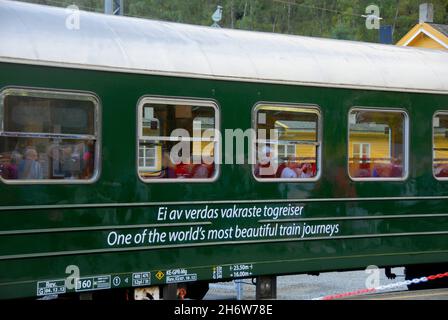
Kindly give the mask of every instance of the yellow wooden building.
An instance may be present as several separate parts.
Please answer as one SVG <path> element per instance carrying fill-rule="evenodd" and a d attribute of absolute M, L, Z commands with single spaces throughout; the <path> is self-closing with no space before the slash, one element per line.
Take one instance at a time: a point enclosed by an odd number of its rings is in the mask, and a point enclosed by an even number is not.
<path fill-rule="evenodd" d="M 400 46 L 419 47 L 433 49 L 437 49 L 448 50 L 448 25 L 439 24 L 424 22 L 418 24 L 409 31 L 402 39 L 398 41 L 397 45 Z"/>

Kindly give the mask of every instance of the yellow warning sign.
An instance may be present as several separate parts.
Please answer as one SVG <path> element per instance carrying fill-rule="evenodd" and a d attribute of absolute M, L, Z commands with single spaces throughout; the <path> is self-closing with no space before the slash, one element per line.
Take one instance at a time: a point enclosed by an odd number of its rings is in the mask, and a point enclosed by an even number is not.
<path fill-rule="evenodd" d="M 155 276 L 157 276 L 155 277 L 159 280 L 162 280 L 165 274 L 161 271 L 158 271 Z"/>

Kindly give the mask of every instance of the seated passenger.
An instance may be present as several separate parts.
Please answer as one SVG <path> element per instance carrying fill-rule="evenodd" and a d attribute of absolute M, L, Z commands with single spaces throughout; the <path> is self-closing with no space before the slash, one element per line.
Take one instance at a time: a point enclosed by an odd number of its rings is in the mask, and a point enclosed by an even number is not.
<path fill-rule="evenodd" d="M 24 159 L 20 161 L 18 168 L 18 178 L 21 180 L 34 180 L 43 179 L 43 173 L 41 165 L 38 159 L 38 153 L 34 147 L 27 147 L 25 151 L 25 155 Z"/>
<path fill-rule="evenodd" d="M 175 172 L 176 178 L 182 179 L 185 178 L 190 178 L 192 169 L 191 165 L 190 165 L 182 162 L 177 165 L 176 164 Z"/>
<path fill-rule="evenodd" d="M 83 153 L 82 160 L 82 167 L 83 169 L 82 174 L 82 178 L 84 179 L 88 179 L 92 177 L 94 168 L 95 156 L 95 147 L 93 142 L 89 141 L 87 144 L 87 150 Z"/>
<path fill-rule="evenodd" d="M 283 170 L 282 170 L 280 178 L 285 179 L 294 179 L 299 177 L 297 169 L 297 165 L 291 161 L 291 158 L 288 158 L 288 159 Z"/>
<path fill-rule="evenodd" d="M 73 147 L 73 150 L 71 156 L 71 178 L 74 179 L 79 179 L 82 172 L 82 167 L 81 169 L 82 162 L 82 158 L 84 145 L 82 144 L 78 144 Z"/>
<path fill-rule="evenodd" d="M 210 175 L 210 169 L 208 165 L 204 163 L 202 163 L 194 166 L 192 172 L 192 178 L 197 179 L 205 179 L 209 177 Z"/>
<path fill-rule="evenodd" d="M 370 163 L 368 163 L 366 158 L 363 158 L 360 162 L 357 170 L 355 173 L 355 177 L 360 178 L 364 178 L 371 177 L 370 167 Z"/>
<path fill-rule="evenodd" d="M 377 178 L 382 176 L 383 172 L 383 166 L 385 165 L 381 164 L 376 164 L 373 169 L 372 172 L 372 177 L 373 177 Z"/>
<path fill-rule="evenodd" d="M 376 164 L 372 174 L 372 177 L 379 178 L 389 178 L 391 177 L 392 165 L 390 164 Z"/>
<path fill-rule="evenodd" d="M 6 164 L 2 166 L 2 171 L 1 173 L 3 178 L 9 180 L 14 180 L 18 179 L 18 165 L 22 159 L 22 155 L 19 153 L 15 151 L 13 151 L 10 158 L 9 163 Z"/>
<path fill-rule="evenodd" d="M 435 166 L 434 173 L 436 177 L 441 178 L 448 177 L 448 164 L 438 164 L 436 165 Z"/>
<path fill-rule="evenodd" d="M 308 179 L 313 177 L 314 176 L 313 174 L 312 165 L 308 163 L 307 163 L 303 165 L 301 169 L 301 173 L 299 177 L 303 179 Z"/>
<path fill-rule="evenodd" d="M 275 164 L 273 160 L 273 154 L 271 148 L 268 146 L 264 146 L 261 151 L 261 157 L 260 161 L 256 165 L 254 173 L 255 176 L 261 178 L 275 178 L 276 176 L 276 168 Z"/>
<path fill-rule="evenodd" d="M 161 178 L 164 178 L 173 179 L 177 178 L 175 167 L 171 159 L 170 155 L 168 151 L 164 151 L 163 153 L 162 160 L 162 167 Z"/>
<path fill-rule="evenodd" d="M 311 164 L 310 163 L 311 167 L 312 177 L 315 177 L 317 174 L 317 164 L 315 162 Z"/>
<path fill-rule="evenodd" d="M 75 164 L 72 157 L 73 151 L 73 149 L 71 145 L 66 145 L 62 147 L 61 148 L 62 152 L 62 156 L 60 160 L 61 170 L 62 173 L 65 179 L 71 179 L 73 175 Z"/>
<path fill-rule="evenodd" d="M 392 164 L 391 172 L 390 173 L 390 177 L 396 177 L 394 178 L 402 177 L 403 175 L 403 171 L 401 157 L 397 158 L 394 158 Z"/>
<path fill-rule="evenodd" d="M 286 167 L 287 164 L 288 163 L 284 162 L 282 163 L 278 166 L 276 174 L 276 178 L 281 178 L 281 175 L 283 171 Z"/>
<path fill-rule="evenodd" d="M 211 164 L 206 164 L 206 165 L 208 169 L 209 174 L 208 178 L 212 178 L 215 174 L 215 164 L 213 163 Z"/>

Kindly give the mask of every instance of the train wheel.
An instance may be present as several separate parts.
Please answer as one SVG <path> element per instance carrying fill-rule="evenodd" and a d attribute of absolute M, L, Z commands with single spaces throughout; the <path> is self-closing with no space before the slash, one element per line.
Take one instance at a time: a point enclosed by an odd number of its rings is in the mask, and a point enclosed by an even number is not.
<path fill-rule="evenodd" d="M 134 295 L 133 299 L 136 300 L 160 300 L 161 298 L 161 291 L 159 287 L 157 286 L 152 286 L 154 287 L 142 288 L 138 288 L 134 289 Z"/>
<path fill-rule="evenodd" d="M 165 300 L 182 300 L 186 299 L 195 300 L 202 300 L 205 296 L 209 290 L 209 286 L 208 282 L 194 282 L 190 283 L 172 284 L 164 285 L 161 289 L 161 297 Z"/>
<path fill-rule="evenodd" d="M 185 298 L 189 299 L 198 300 L 202 300 L 205 296 L 209 290 L 209 283 L 207 282 L 197 282 L 193 283 L 187 283 L 186 286 L 186 294 Z"/>

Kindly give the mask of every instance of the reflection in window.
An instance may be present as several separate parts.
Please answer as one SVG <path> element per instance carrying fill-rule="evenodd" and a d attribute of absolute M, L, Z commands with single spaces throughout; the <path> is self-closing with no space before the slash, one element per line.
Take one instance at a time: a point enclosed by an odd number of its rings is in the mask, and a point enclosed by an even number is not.
<path fill-rule="evenodd" d="M 385 178 L 403 178 L 406 174 L 405 170 L 406 126 L 407 118 L 405 112 L 393 111 L 353 110 L 349 116 L 349 171 L 352 178 L 384 179 Z"/>
<path fill-rule="evenodd" d="M 259 106 L 256 110 L 256 163 L 254 170 L 254 175 L 259 179 L 283 179 L 298 180 L 315 179 L 318 175 L 320 158 L 319 121 L 319 112 L 313 108 L 286 106 Z"/>
<path fill-rule="evenodd" d="M 370 150 L 371 144 L 369 143 L 353 143 L 353 158 L 359 158 L 363 159 L 366 158 L 370 158 Z"/>
<path fill-rule="evenodd" d="M 95 121 L 96 103 L 94 99 L 88 96 L 57 93 L 50 93 L 26 90 L 11 89 L 2 92 L 3 111 L 3 129 L 0 133 L 0 172 L 2 179 L 16 181 L 73 180 L 89 180 L 94 178 L 97 152 L 97 138 Z"/>
<path fill-rule="evenodd" d="M 215 157 L 215 150 L 217 150 L 217 137 L 214 136 L 217 123 L 217 112 L 213 105 L 201 103 L 196 104 L 186 101 L 155 99 L 144 100 L 139 109 L 138 173 L 141 178 L 148 181 L 163 179 L 198 179 L 205 180 L 214 178 L 217 173 Z M 184 133 L 180 136 L 176 134 L 180 129 Z M 184 147 L 179 148 L 180 144 Z"/>
<path fill-rule="evenodd" d="M 438 113 L 440 114 L 436 114 L 433 120 L 433 158 L 434 160 L 433 165 L 434 175 L 438 178 L 448 178 L 448 114 Z"/>

